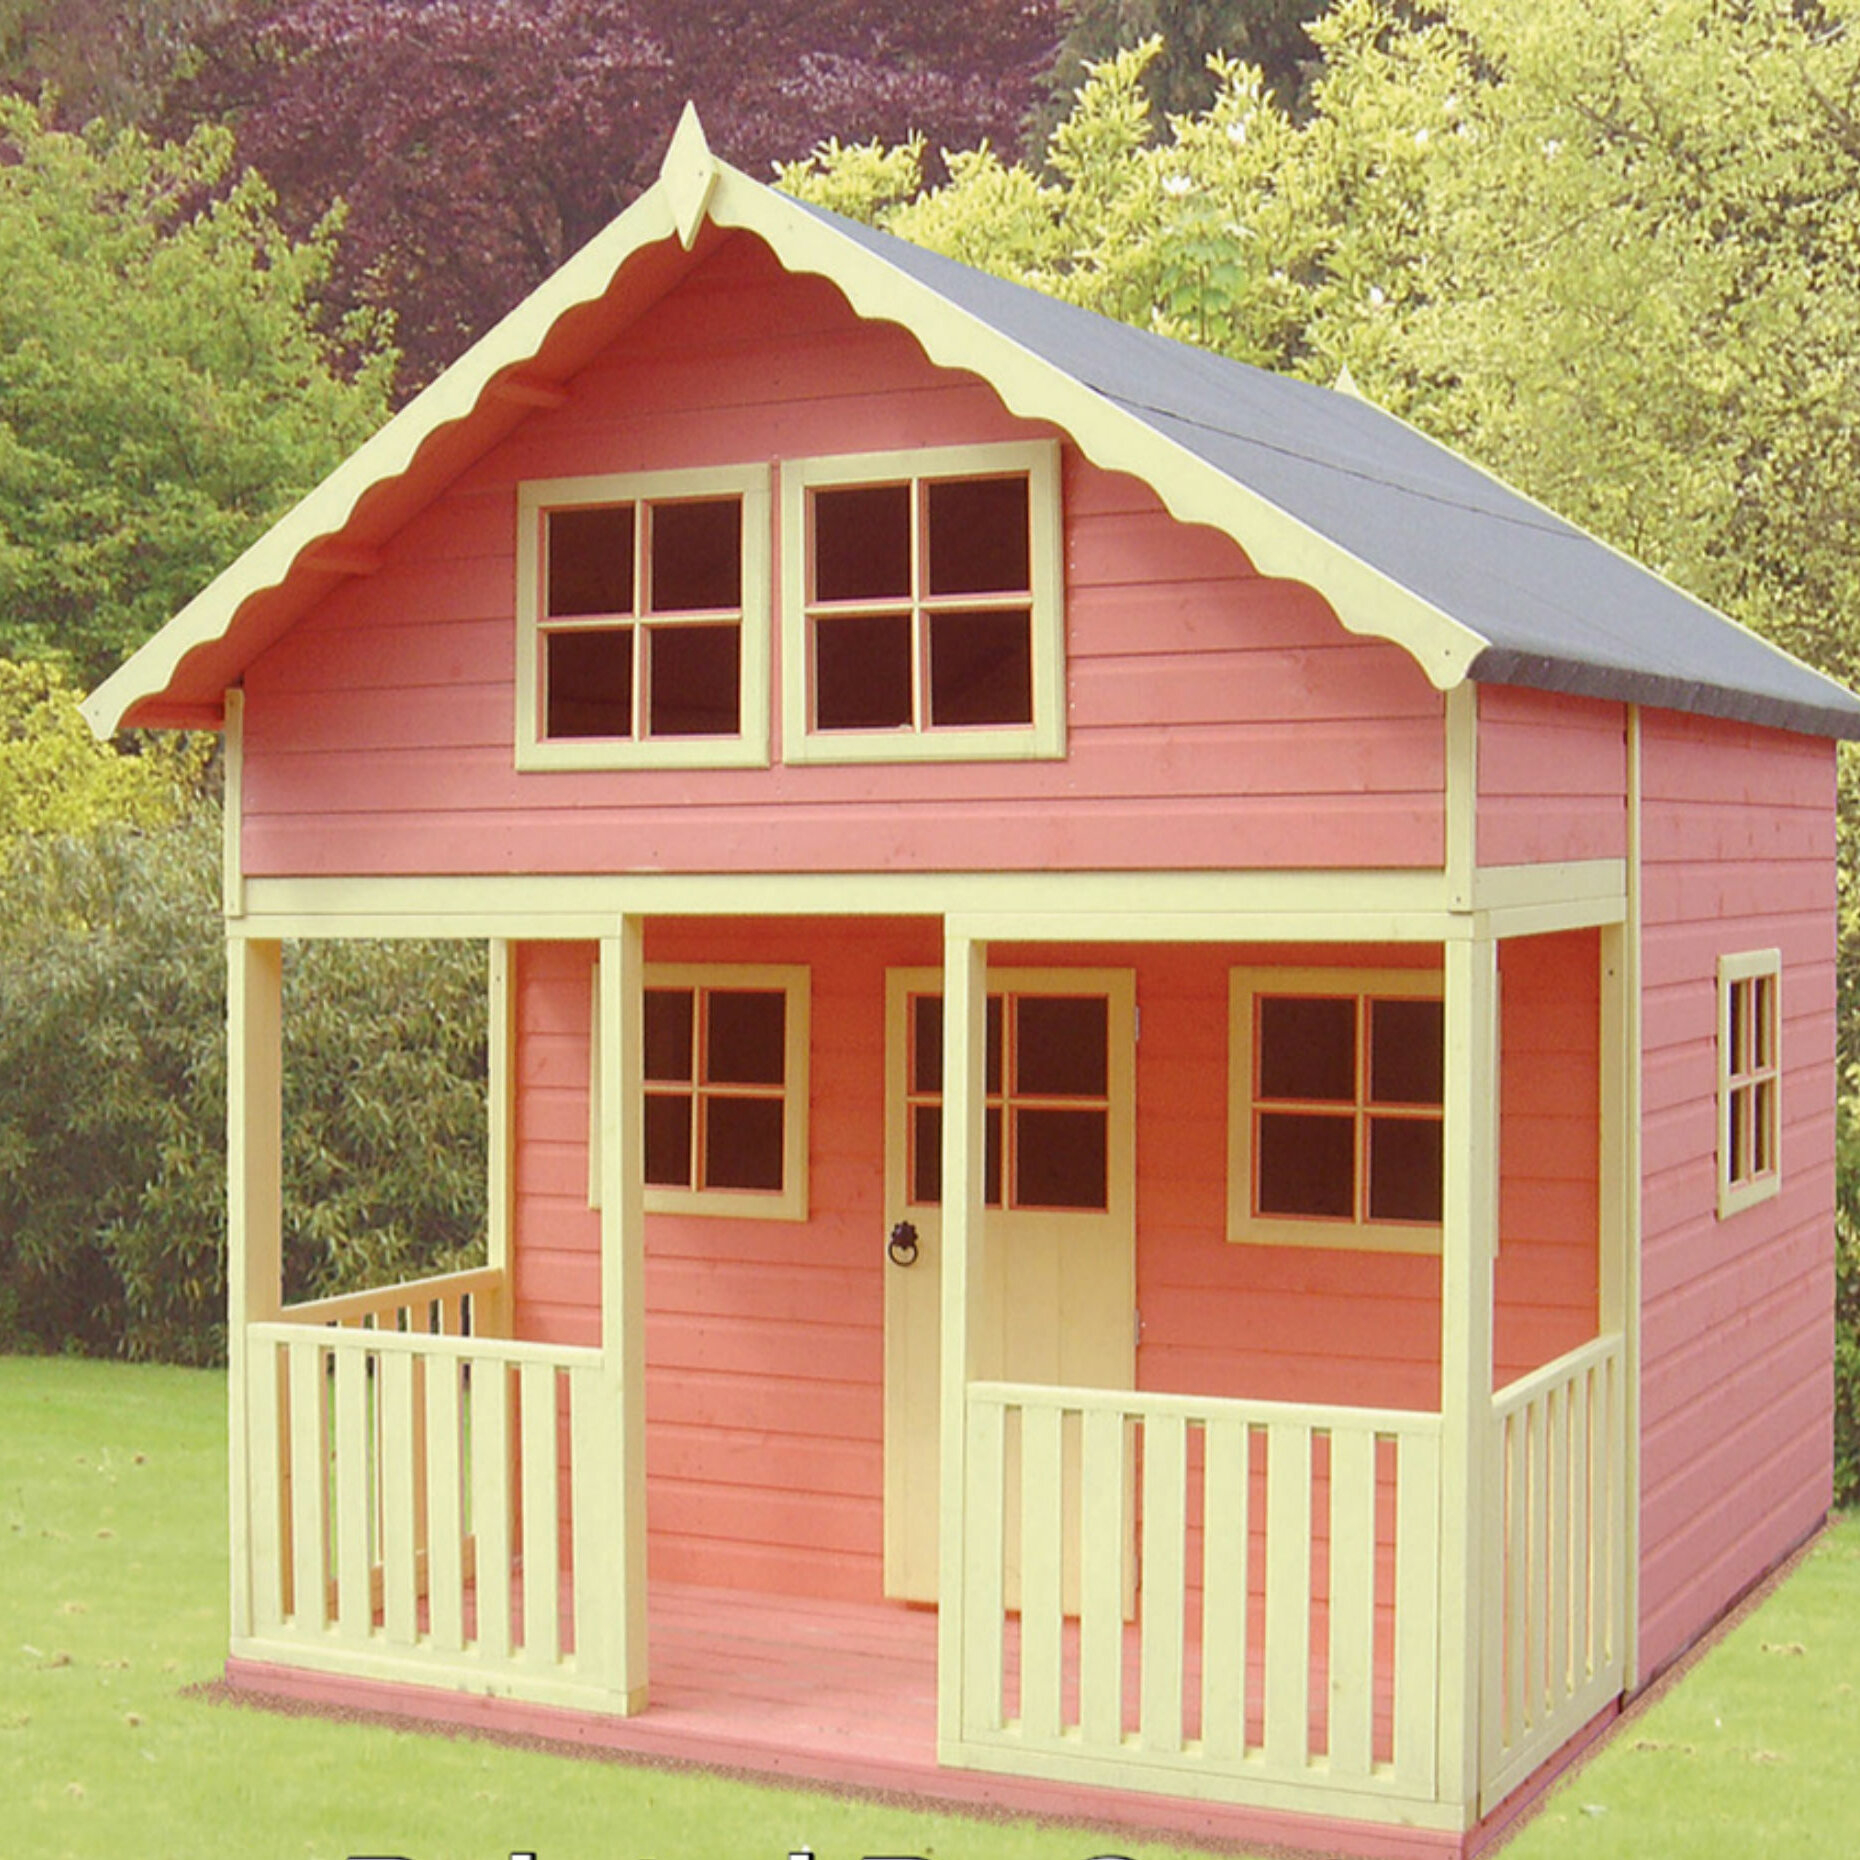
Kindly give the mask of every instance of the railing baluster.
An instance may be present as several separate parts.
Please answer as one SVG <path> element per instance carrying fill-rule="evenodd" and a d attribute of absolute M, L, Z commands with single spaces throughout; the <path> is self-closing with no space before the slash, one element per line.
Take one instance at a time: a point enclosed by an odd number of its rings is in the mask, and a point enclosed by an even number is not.
<path fill-rule="evenodd" d="M 1246 1639 L 1249 1573 L 1248 1503 L 1249 1497 L 1249 1428 L 1244 1420 L 1223 1413 L 1208 1419 L 1204 1432 L 1202 1738 L 1209 1759 L 1236 1764 L 1244 1752 L 1247 1657 Z"/>
<path fill-rule="evenodd" d="M 559 1617 L 558 1417 L 556 1368 L 547 1363 L 526 1363 L 521 1366 L 521 1426 L 524 1635 L 524 1654 L 532 1663 L 553 1664 L 560 1654 Z"/>
<path fill-rule="evenodd" d="M 1275 1420 L 1268 1429 L 1264 1748 L 1272 1768 L 1301 1774 L 1308 1764 L 1311 1597 L 1311 1427 Z"/>
<path fill-rule="evenodd" d="M 1147 1416 L 1144 1425 L 1142 1527 L 1143 1592 L 1141 1609 L 1140 1676 L 1140 1744 L 1146 1751 L 1179 1752 L 1183 1737 L 1183 1663 L 1185 1576 L 1186 1419 L 1179 1414 Z"/>
<path fill-rule="evenodd" d="M 1044 1404 L 1023 1410 L 1021 1429 L 1020 1686 L 1020 1719 L 1023 1738 L 1031 1742 L 1055 1742 L 1060 1728 L 1063 1598 L 1063 1413 L 1056 1407 Z"/>
<path fill-rule="evenodd" d="M 1332 1430 L 1330 1448 L 1330 1548 L 1328 1748 L 1331 1774 L 1359 1781 L 1368 1777 L 1373 1759 L 1376 1524 L 1376 1436 L 1356 1428 Z"/>
<path fill-rule="evenodd" d="M 455 1653 L 463 1649 L 463 1525 L 461 1479 L 461 1435 L 460 1364 L 451 1358 L 441 1358 L 426 1364 L 425 1386 L 427 1491 L 428 1605 L 429 1629 L 435 1650 Z"/>
<path fill-rule="evenodd" d="M 481 1653 L 499 1663 L 511 1657 L 511 1570 L 508 1370 L 504 1362 L 494 1358 L 474 1359 L 471 1366 L 471 1481 L 475 1551 L 476 1638 Z"/>
<path fill-rule="evenodd" d="M 379 1478 L 382 1497 L 381 1561 L 383 1573 L 383 1626 L 390 1645 L 411 1646 L 417 1637 L 417 1594 L 418 1584 L 415 1499 L 417 1477 L 413 1372 L 416 1360 L 407 1353 L 388 1353 L 378 1360 L 377 1398 L 381 1413 Z"/>
<path fill-rule="evenodd" d="M 334 1495 L 337 1587 L 337 1620 L 346 1639 L 365 1641 L 372 1629 L 371 1563 L 369 1553 L 371 1481 L 371 1434 L 368 1401 L 369 1355 L 353 1348 L 335 1351 Z"/>
<path fill-rule="evenodd" d="M 1121 1412 L 1097 1408 L 1081 1416 L 1080 1527 L 1080 1579 L 1079 1726 L 1085 1744 L 1111 1750 L 1121 1742 L 1125 1565 L 1129 1523 L 1126 1513 L 1127 1441 L 1132 1429 Z"/>

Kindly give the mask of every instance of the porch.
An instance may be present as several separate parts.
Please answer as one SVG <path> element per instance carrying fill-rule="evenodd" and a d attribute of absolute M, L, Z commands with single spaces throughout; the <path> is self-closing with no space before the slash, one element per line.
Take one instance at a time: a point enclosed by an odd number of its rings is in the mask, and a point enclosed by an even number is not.
<path fill-rule="evenodd" d="M 1500 1250 L 1499 1049 L 1515 1082 L 1538 1064 L 1529 1018 L 1574 976 L 1592 991 L 1587 1048 L 1551 1059 L 1605 1084 L 1620 995 L 1607 928 L 1513 971 L 1501 1030 L 1498 942 L 1446 939 L 1438 916 L 1381 920 L 1382 943 L 1351 940 L 1352 913 L 1323 952 L 1363 1002 L 1412 999 L 1400 977 L 1433 975 L 1445 1056 L 1432 1120 L 1445 1131 L 1443 1196 L 1432 1254 L 1241 1240 L 1222 1227 L 1231 975 L 1261 961 L 1300 999 L 1315 947 L 1212 934 L 1204 921 L 1099 922 L 1093 943 L 967 938 L 916 914 L 869 924 L 623 919 L 620 935 L 539 940 L 531 1020 L 515 1008 L 516 944 L 494 959 L 493 1205 L 507 1226 L 480 1272 L 281 1308 L 276 1293 L 277 944 L 251 934 L 235 945 L 235 1206 L 246 1222 L 244 1324 L 235 1324 L 234 1661 L 241 1674 L 294 1672 L 326 1698 L 386 1687 L 406 1710 L 789 1774 L 1070 1811 L 1145 1796 L 1165 1815 L 1320 1817 L 1330 1826 L 1408 1826 L 1450 1845 L 1621 1692 L 1631 1617 L 1628 1359 L 1610 1207 L 1622 1184 L 1592 1104 L 1569 1120 L 1589 1160 L 1532 1218 L 1587 1200 L 1562 1245 L 1588 1297 L 1536 1323 L 1530 1234 Z M 813 966 L 813 1207 L 767 1220 L 646 1206 L 641 1001 L 653 986 L 697 1002 L 692 964 L 739 985 L 752 953 L 755 990 Z M 1073 1147 L 1153 1282 L 1097 1327 L 1129 1352 L 1120 1382 L 1017 1355 L 1004 1322 L 1076 1270 L 1062 1253 L 1010 1256 L 988 1147 L 1016 1116 L 1072 1131 L 1101 1133 Z M 930 1308 L 931 1329 L 904 1331 L 933 1426 L 913 1501 L 928 1518 L 935 1612 L 882 1601 L 876 1527 L 857 1560 L 804 1526 L 828 1442 L 857 1475 L 859 1516 L 891 1532 L 892 1301 L 898 1290 Z M 812 1405 L 818 1285 L 855 1352 L 830 1432 L 717 1392 L 702 1415 L 684 1400 L 719 1324 L 770 1340 L 756 1373 Z M 1062 1021 L 1044 1003 L 1105 999 L 1088 1021 L 1113 1057 L 1086 1084 L 997 1085 L 991 1041 Z M 762 1501 L 793 1500 L 780 1569 L 756 1581 L 766 1535 L 716 1547 L 733 1501 L 716 1441 Z M 1297 1376 L 1274 1384 L 1231 1323 L 1245 1298 L 1300 1307 Z M 661 1461 L 647 1518 L 647 1416 L 712 1483 L 699 1555 L 682 1470 Z M 518 1076 L 551 1080 L 530 1150 L 511 1136 Z M 1365 1343 L 1328 1365 L 1317 1356 L 1344 1311 Z M 911 1218 L 916 1269 L 881 1246 L 894 1212 Z M 808 1556 L 836 1590 L 803 1601 Z M 1139 1049 L 1132 997 L 1152 1018 Z"/>
<path fill-rule="evenodd" d="M 621 1481 L 617 1416 L 603 1394 L 599 1354 L 475 1334 L 500 1309 L 498 1274 L 479 1271 L 295 1307 L 248 1333 L 249 1513 L 234 1541 L 253 1626 L 232 1648 L 242 1682 L 262 1690 L 305 1690 L 291 1672 L 329 1676 L 307 1690 L 633 1751 L 817 1780 L 950 1794 L 947 1766 L 1048 1782 L 1448 1828 L 1437 1814 L 1441 1501 L 1438 1415 L 974 1382 L 969 1388 L 960 1598 L 940 1610 L 653 1583 L 629 1598 L 611 1497 Z M 1494 1395 L 1485 1425 L 1490 1501 L 1480 1679 L 1481 1801 L 1490 1808 L 1620 1692 L 1624 1640 L 1620 1338 L 1605 1336 Z M 630 1606 L 646 1613 L 648 1696 L 628 1686 L 617 1630 Z M 938 1632 L 957 1653 L 939 1703 Z M 1028 1805 L 1084 1807 L 1067 1789 Z"/>

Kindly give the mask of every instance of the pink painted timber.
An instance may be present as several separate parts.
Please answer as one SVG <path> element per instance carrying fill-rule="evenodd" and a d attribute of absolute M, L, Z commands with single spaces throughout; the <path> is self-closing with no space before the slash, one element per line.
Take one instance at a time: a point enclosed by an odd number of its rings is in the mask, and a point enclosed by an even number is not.
<path fill-rule="evenodd" d="M 1226 537 L 1177 524 L 1139 482 L 1064 451 L 1070 753 L 1064 762 L 834 768 L 781 766 L 759 770 L 517 773 L 513 765 L 516 488 L 521 480 L 1043 436 L 972 376 L 933 368 L 904 331 L 859 321 L 829 283 L 784 274 L 757 242 L 740 235 L 634 324 L 622 342 L 572 380 L 566 406 L 533 414 L 386 545 L 380 572 L 344 583 L 246 670 L 244 856 L 248 875 L 639 871 L 1054 869 L 1438 866 L 1442 855 L 1442 700 L 1403 651 L 1348 634 L 1311 589 L 1259 576 Z"/>
<path fill-rule="evenodd" d="M 1644 1004 L 1641 1673 L 1656 1673 L 1821 1521 L 1830 1501 L 1834 1023 L 1834 754 L 1829 742 L 1670 713 L 1646 713 L 1643 724 Z M 1722 1221 L 1715 1212 L 1715 966 L 1720 953 L 1767 948 L 1782 951 L 1782 1186 L 1779 1195 Z"/>

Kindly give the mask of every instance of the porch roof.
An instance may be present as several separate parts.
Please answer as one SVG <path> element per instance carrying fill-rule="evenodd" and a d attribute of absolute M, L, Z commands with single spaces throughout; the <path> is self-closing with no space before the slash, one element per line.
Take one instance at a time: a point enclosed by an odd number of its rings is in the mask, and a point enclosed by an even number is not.
<path fill-rule="evenodd" d="M 763 239 L 786 268 L 827 277 L 860 313 L 906 327 L 936 364 L 967 369 L 989 382 L 1015 412 L 1059 425 L 1097 464 L 1144 478 L 1177 517 L 1229 533 L 1262 573 L 1299 579 L 1322 591 L 1346 627 L 1402 645 L 1441 690 L 1470 681 L 1518 684 L 1692 711 L 1816 734 L 1860 738 L 1860 698 L 1361 398 L 1270 373 L 1083 311 L 776 193 L 714 158 L 689 107 L 656 184 L 287 514 L 93 694 L 85 712 L 101 736 L 125 724 L 215 727 L 225 691 L 249 662 L 345 576 L 369 572 L 394 532 L 533 410 L 561 403 L 568 380 L 735 230 Z"/>

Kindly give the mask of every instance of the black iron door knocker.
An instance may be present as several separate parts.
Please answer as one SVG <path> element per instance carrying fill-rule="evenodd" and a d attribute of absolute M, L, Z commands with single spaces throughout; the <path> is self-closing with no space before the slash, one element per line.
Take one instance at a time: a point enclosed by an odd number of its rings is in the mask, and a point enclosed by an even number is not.
<path fill-rule="evenodd" d="M 907 1221 L 899 1221 L 890 1231 L 887 1250 L 890 1260 L 897 1265 L 907 1267 L 915 1263 L 918 1257 L 919 1239 L 917 1231 L 913 1224 Z"/>

